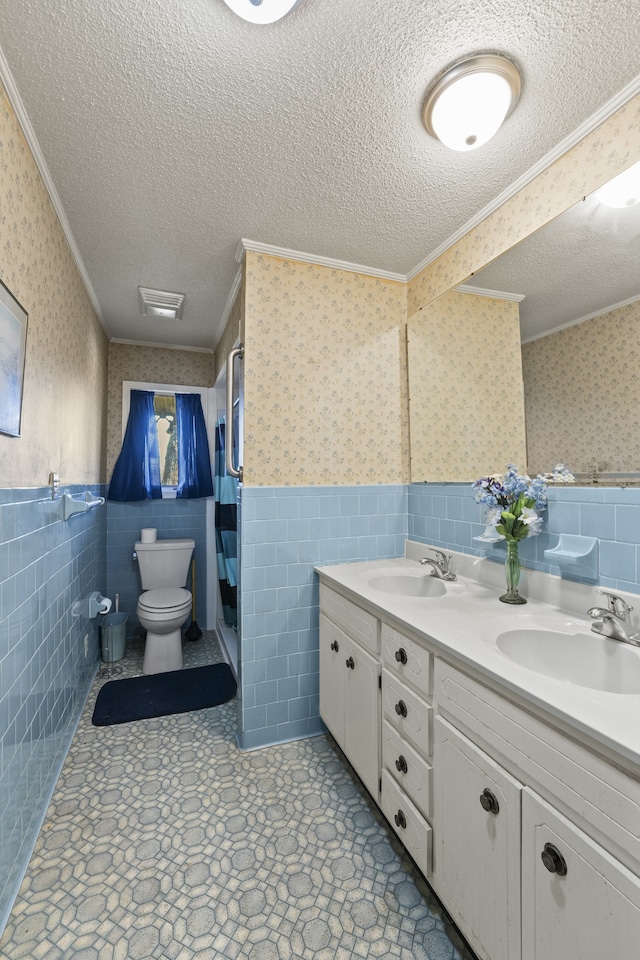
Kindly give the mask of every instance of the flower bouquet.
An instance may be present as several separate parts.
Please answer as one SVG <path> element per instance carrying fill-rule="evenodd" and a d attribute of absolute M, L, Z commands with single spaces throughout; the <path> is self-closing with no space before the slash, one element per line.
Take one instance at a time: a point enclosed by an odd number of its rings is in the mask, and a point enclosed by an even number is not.
<path fill-rule="evenodd" d="M 517 544 L 528 536 L 539 534 L 543 521 L 541 514 L 547 506 L 547 487 L 544 477 L 538 475 L 532 480 L 528 475 L 519 473 L 515 465 L 509 463 L 504 477 L 483 477 L 473 483 L 475 502 L 487 505 L 489 509 L 485 519 L 486 524 L 494 527 L 497 534 L 507 542 L 507 557 L 505 565 L 505 572 L 507 583 L 507 593 L 499 598 L 502 602 L 518 604 L 527 602 L 518 592 L 520 573 L 520 563 Z"/>

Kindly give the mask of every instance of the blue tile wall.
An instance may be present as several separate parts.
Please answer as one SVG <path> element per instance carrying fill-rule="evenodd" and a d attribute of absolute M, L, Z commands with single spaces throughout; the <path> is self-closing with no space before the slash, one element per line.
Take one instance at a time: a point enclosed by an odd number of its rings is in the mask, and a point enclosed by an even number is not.
<path fill-rule="evenodd" d="M 587 488 L 558 486 L 549 489 L 547 510 L 544 516 L 543 529 L 539 536 L 523 541 L 520 546 L 520 555 L 524 565 L 533 569 L 567 577 L 570 573 L 551 563 L 544 556 L 544 551 L 557 545 L 560 533 L 567 533 L 596 538 L 598 542 L 599 564 L 595 577 L 572 575 L 571 579 L 640 594 L 640 488 Z M 408 536 L 412 539 L 475 555 L 481 555 L 503 564 L 505 555 L 504 544 L 489 548 L 473 540 L 484 531 L 484 508 L 474 502 L 471 484 L 427 484 L 410 484 L 408 491 Z"/>
<path fill-rule="evenodd" d="M 318 633 L 318 581 L 314 565 L 402 556 L 407 532 L 407 488 L 403 485 L 366 487 L 244 488 L 241 494 L 241 575 L 240 608 L 241 638 L 239 692 L 239 742 L 243 750 L 312 735 L 324 730 L 319 716 Z"/>
<path fill-rule="evenodd" d="M 72 615 L 72 605 L 95 590 L 106 592 L 106 506 L 99 506 L 65 521 L 59 516 L 60 502 L 51 503 L 49 488 L 0 489 L 0 930 L 5 923 L 93 677 L 99 657 L 98 621 Z M 65 487 L 63 492 L 80 493 L 87 487 Z M 89 655 L 84 655 L 84 635 L 89 634 Z M 91 493 L 105 495 L 101 486 L 90 486 Z"/>
<path fill-rule="evenodd" d="M 107 501 L 107 588 L 109 597 L 113 600 L 117 592 L 120 599 L 120 611 L 128 614 L 127 635 L 131 637 L 136 634 L 139 624 L 136 614 L 137 601 L 142 590 L 137 563 L 133 558 L 135 542 L 140 539 L 142 528 L 156 528 L 160 539 L 193 538 L 196 544 L 194 552 L 196 563 L 196 619 L 202 629 L 206 622 L 206 568 L 207 562 L 206 539 L 206 499 L 167 499 L 123 503 Z"/>

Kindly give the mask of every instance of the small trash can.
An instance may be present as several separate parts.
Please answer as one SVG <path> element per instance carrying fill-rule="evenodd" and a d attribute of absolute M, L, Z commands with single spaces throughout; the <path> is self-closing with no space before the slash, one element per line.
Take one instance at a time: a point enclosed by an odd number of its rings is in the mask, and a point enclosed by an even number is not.
<path fill-rule="evenodd" d="M 121 660 L 125 655 L 126 635 L 126 625 L 129 615 L 125 613 L 114 613 L 105 615 L 101 624 L 101 656 L 104 663 L 111 663 Z"/>

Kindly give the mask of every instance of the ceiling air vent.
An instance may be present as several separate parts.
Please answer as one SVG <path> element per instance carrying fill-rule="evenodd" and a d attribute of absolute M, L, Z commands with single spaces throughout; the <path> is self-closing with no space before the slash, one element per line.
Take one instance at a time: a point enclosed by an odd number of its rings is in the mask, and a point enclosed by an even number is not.
<path fill-rule="evenodd" d="M 182 294 L 148 288 L 140 286 L 138 290 L 138 296 L 140 313 L 146 316 L 177 320 L 182 318 L 183 309 L 186 297 Z"/>

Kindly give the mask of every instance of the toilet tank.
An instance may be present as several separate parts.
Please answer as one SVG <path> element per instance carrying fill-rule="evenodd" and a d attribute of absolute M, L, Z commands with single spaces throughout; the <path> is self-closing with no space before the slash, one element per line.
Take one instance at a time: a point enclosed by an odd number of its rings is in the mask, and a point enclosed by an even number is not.
<path fill-rule="evenodd" d="M 144 590 L 157 589 L 172 587 L 182 587 L 186 585 L 190 562 L 195 544 L 194 539 L 165 539 L 148 543 L 136 542 L 135 546 L 140 572 L 142 586 Z"/>

